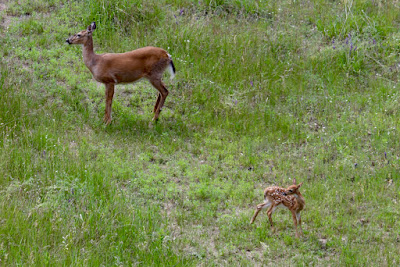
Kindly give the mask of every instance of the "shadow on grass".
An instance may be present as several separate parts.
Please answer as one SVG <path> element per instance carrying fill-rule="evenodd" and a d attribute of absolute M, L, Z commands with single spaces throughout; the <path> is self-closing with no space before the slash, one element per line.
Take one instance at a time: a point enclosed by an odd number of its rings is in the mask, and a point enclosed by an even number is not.
<path fill-rule="evenodd" d="M 161 137 L 159 136 L 170 138 L 178 138 L 182 139 L 189 138 L 193 135 L 193 131 L 190 130 L 190 126 L 182 118 L 162 117 L 157 121 L 153 121 L 149 116 L 130 114 L 119 114 L 119 117 L 114 119 L 110 125 L 100 124 L 102 121 L 97 122 L 93 127 L 99 131 L 103 131 L 118 138 L 140 138 L 146 140 Z"/>

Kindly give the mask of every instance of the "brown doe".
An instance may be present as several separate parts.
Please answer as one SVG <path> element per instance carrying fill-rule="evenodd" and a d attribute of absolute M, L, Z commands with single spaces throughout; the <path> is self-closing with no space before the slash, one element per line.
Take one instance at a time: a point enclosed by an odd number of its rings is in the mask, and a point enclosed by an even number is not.
<path fill-rule="evenodd" d="M 115 85 L 121 83 L 131 83 L 145 77 L 159 92 L 158 97 L 153 110 L 154 114 L 153 120 L 157 120 L 164 104 L 165 100 L 168 95 L 168 91 L 162 81 L 162 76 L 167 67 L 173 79 L 175 72 L 175 68 L 171 56 L 163 49 L 155 47 L 145 47 L 124 53 L 114 53 L 96 54 L 93 49 L 93 44 L 92 33 L 96 26 L 95 21 L 88 26 L 86 30 L 81 31 L 66 40 L 68 44 L 83 44 L 83 59 L 85 64 L 92 74 L 95 80 L 104 84 L 106 89 L 105 91 L 106 101 L 104 121 L 108 125 L 111 121 L 111 108 Z"/>
<path fill-rule="evenodd" d="M 269 207 L 267 213 L 269 221 L 274 232 L 274 228 L 272 220 L 272 213 L 279 207 L 285 207 L 289 209 L 292 214 L 294 224 L 296 231 L 296 237 L 299 237 L 297 226 L 298 224 L 300 226 L 301 234 L 302 232 L 300 211 L 304 209 L 305 203 L 305 199 L 300 193 L 299 189 L 303 183 L 296 185 L 296 179 L 294 179 L 292 185 L 285 189 L 277 186 L 267 187 L 264 191 L 264 202 L 258 205 L 250 223 L 252 224 L 255 220 L 258 214 L 261 210 Z"/>

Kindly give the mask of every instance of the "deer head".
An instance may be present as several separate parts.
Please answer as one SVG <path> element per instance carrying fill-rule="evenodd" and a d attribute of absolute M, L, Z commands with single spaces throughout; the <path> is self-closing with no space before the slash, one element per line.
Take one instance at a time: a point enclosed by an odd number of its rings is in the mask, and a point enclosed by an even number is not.
<path fill-rule="evenodd" d="M 85 44 L 92 35 L 93 30 L 96 29 L 96 25 L 95 22 L 92 22 L 87 28 L 86 30 L 81 31 L 74 35 L 68 38 L 66 41 L 69 44 Z"/>
<path fill-rule="evenodd" d="M 283 194 L 283 195 L 287 196 L 285 195 L 290 195 L 297 194 L 297 196 L 300 192 L 298 190 L 302 185 L 304 183 L 301 183 L 297 185 L 296 184 L 296 179 L 293 180 L 293 185 L 291 185 L 287 188 Z"/>

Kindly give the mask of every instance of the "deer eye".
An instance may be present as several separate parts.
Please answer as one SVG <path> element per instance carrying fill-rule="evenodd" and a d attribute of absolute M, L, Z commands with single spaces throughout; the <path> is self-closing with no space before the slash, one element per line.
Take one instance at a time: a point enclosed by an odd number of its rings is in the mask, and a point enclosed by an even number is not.
<path fill-rule="evenodd" d="M 293 193 L 293 190 L 289 190 L 290 193 Z"/>
<path fill-rule="evenodd" d="M 77 37 L 80 38 L 81 36 L 81 34 L 77 34 Z"/>

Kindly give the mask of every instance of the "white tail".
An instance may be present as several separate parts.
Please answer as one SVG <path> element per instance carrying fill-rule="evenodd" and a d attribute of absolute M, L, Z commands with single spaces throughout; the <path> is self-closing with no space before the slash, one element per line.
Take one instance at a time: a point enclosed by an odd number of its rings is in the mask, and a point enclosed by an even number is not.
<path fill-rule="evenodd" d="M 275 186 L 271 187 L 267 187 L 264 191 L 264 202 L 256 206 L 256 210 L 252 218 L 250 223 L 254 222 L 258 214 L 261 210 L 269 207 L 267 213 L 272 230 L 274 230 L 272 219 L 272 213 L 279 207 L 285 207 L 291 211 L 292 215 L 294 224 L 296 231 L 296 237 L 299 237 L 297 226 L 298 224 L 300 226 L 301 234 L 302 232 L 300 211 L 305 207 L 305 201 L 299 190 L 302 184 L 296 185 L 296 179 L 294 179 L 293 184 L 287 188 L 283 188 Z"/>
<path fill-rule="evenodd" d="M 168 91 L 162 81 L 162 76 L 167 67 L 171 74 L 171 79 L 174 77 L 175 69 L 171 56 L 163 49 L 155 47 L 147 47 L 141 48 L 125 53 L 117 53 L 95 54 L 93 50 L 93 44 L 92 33 L 97 25 L 93 22 L 87 29 L 79 32 L 66 40 L 68 44 L 83 44 L 83 58 L 85 64 L 91 72 L 94 78 L 99 82 L 105 84 L 106 90 L 106 102 L 104 122 L 108 124 L 111 122 L 111 108 L 114 91 L 114 86 L 119 83 L 131 83 L 145 77 L 159 92 L 154 108 L 154 116 L 153 120 L 157 120 L 168 95 Z"/>
<path fill-rule="evenodd" d="M 176 70 L 175 71 L 175 67 L 173 63 L 171 55 L 168 54 L 168 55 L 171 60 L 170 64 L 167 67 L 168 70 L 170 74 L 170 80 L 174 79 Z"/>

